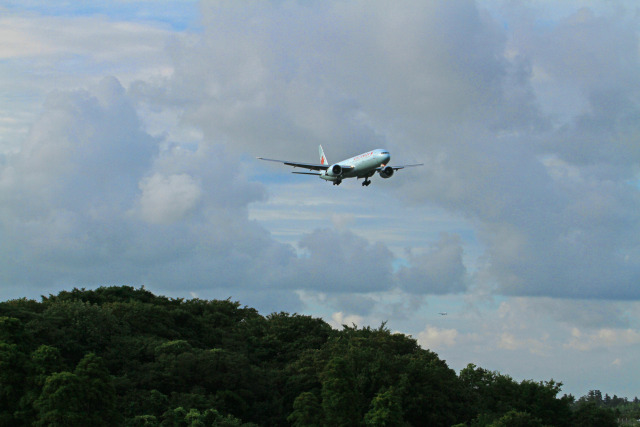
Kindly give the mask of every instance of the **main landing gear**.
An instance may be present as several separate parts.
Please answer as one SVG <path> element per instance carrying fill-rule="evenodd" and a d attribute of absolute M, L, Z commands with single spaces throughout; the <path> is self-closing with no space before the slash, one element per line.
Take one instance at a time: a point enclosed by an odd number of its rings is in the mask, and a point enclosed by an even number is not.
<path fill-rule="evenodd" d="M 342 181 L 343 180 L 340 179 L 333 181 L 333 185 L 340 185 Z"/>
<path fill-rule="evenodd" d="M 371 183 L 371 181 L 367 178 L 362 184 L 362 186 L 369 186 Z"/>

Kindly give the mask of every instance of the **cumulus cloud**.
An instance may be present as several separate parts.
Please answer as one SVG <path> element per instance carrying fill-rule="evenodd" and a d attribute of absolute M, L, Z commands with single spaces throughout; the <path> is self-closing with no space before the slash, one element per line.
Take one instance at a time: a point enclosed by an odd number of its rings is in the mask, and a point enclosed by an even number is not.
<path fill-rule="evenodd" d="M 162 57 L 158 53 L 170 37 L 170 32 L 158 25 L 154 27 L 149 22 L 143 23 L 126 22 L 108 19 L 105 15 L 67 17 L 59 15 L 51 17 L 35 14 L 9 15 L 0 18 L 0 38 L 4 41 L 0 46 L 0 59 L 23 59 L 32 61 L 31 65 L 39 68 L 45 65 L 44 57 L 67 66 L 66 73 L 71 72 L 73 68 L 69 68 L 71 57 L 81 55 L 91 60 L 86 62 L 75 61 L 76 66 L 87 65 L 93 61 L 101 63 L 105 66 L 126 62 L 135 62 L 139 64 L 158 65 L 158 59 Z M 77 37 L 80 32 L 84 37 Z"/>
<path fill-rule="evenodd" d="M 210 166 L 217 159 L 232 164 L 238 160 L 226 158 L 222 150 L 203 149 L 192 151 L 176 148 L 159 152 L 159 142 L 144 131 L 127 93 L 116 78 L 106 78 L 93 89 L 53 93 L 19 153 L 6 158 L 0 169 L 0 198 L 3 202 L 0 219 L 3 238 L 2 259 L 6 280 L 19 284 L 67 283 L 85 285 L 96 283 L 155 283 L 163 287 L 188 280 L 193 290 L 210 284 L 213 276 L 222 284 L 249 281 L 264 273 L 264 267 L 292 258 L 292 251 L 268 238 L 264 230 L 247 220 L 246 204 L 262 197 L 261 186 L 249 182 L 233 167 L 225 174 Z M 189 225 L 182 221 L 188 214 L 194 219 Z"/>
<path fill-rule="evenodd" d="M 591 351 L 596 348 L 603 347 L 607 348 L 612 347 L 619 347 L 630 346 L 640 344 L 640 332 L 633 329 L 624 329 L 624 330 L 605 328 L 589 333 L 585 333 L 577 328 L 573 328 L 571 334 L 571 340 L 564 346 L 582 351 Z"/>
<path fill-rule="evenodd" d="M 458 236 L 443 234 L 438 241 L 433 244 L 425 254 L 414 256 L 410 254 L 409 259 L 410 267 L 403 266 L 397 273 L 397 280 L 400 288 L 414 294 L 443 294 L 464 292 L 467 287 L 467 272 L 462 258 L 463 250 Z"/>
<path fill-rule="evenodd" d="M 328 324 L 337 329 L 341 329 L 345 325 L 351 327 L 354 325 L 361 327 L 363 326 L 363 317 L 356 315 L 347 315 L 342 312 L 336 312 L 331 315 L 331 319 Z"/>
<path fill-rule="evenodd" d="M 459 334 L 456 329 L 444 329 L 429 325 L 427 325 L 423 331 L 418 334 L 418 342 L 423 348 L 432 349 L 455 346 Z"/>
<path fill-rule="evenodd" d="M 441 206 L 473 220 L 486 253 L 481 268 L 499 293 L 511 295 L 541 295 L 600 298 L 638 298 L 633 283 L 640 273 L 637 233 L 626 232 L 637 228 L 638 190 L 628 182 L 636 177 L 638 159 L 634 118 L 639 110 L 632 95 L 637 89 L 637 60 L 625 61 L 636 42 L 632 24 L 615 28 L 616 16 L 603 18 L 585 9 L 560 21 L 547 32 L 540 32 L 531 22 L 510 33 L 487 10 L 474 3 L 427 2 L 419 6 L 403 2 L 394 5 L 393 13 L 381 5 L 366 5 L 355 2 L 311 8 L 295 4 L 267 4 L 241 10 L 235 5 L 208 4 L 203 9 L 205 35 L 177 50 L 175 72 L 163 88 L 142 84 L 140 95 L 185 106 L 184 122 L 202 130 L 208 140 L 232 141 L 235 149 L 261 154 L 266 146 L 271 155 L 307 159 L 310 147 L 330 140 L 329 150 L 340 158 L 377 145 L 402 148 L 402 152 L 426 162 L 422 179 L 396 189 L 404 199 Z M 572 87 L 586 103 L 585 109 L 566 108 L 569 114 L 558 118 L 555 102 L 547 97 L 550 83 Z M 463 265 L 449 272 L 454 291 L 464 291 Z M 616 67 L 588 66 L 590 58 L 603 58 Z M 560 162 L 580 181 L 558 176 Z M 587 43 L 583 40 L 602 40 L 602 33 L 619 43 Z M 512 7 L 510 18 L 519 23 L 527 19 Z M 603 45 L 617 46 L 599 55 Z"/>
<path fill-rule="evenodd" d="M 394 289 L 398 281 L 394 277 L 394 255 L 384 244 L 366 239 L 345 228 L 349 220 L 339 229 L 322 229 L 308 233 L 297 242 L 300 257 L 290 245 L 276 242 L 263 227 L 248 219 L 248 204 L 265 199 L 265 186 L 250 181 L 242 171 L 240 158 L 219 145 L 206 141 L 196 144 L 169 143 L 146 133 L 129 94 L 116 78 L 106 78 L 90 89 L 52 93 L 20 152 L 7 157 L 0 170 L 0 197 L 4 202 L 0 218 L 4 239 L 3 259 L 7 280 L 37 286 L 47 283 L 69 283 L 75 285 L 110 283 L 149 284 L 168 290 L 182 282 L 192 292 L 201 292 L 211 286 L 238 295 L 267 286 L 274 292 L 303 289 L 345 295 L 353 301 L 333 299 L 335 305 L 365 314 L 375 306 L 374 301 L 363 294 Z M 460 251 L 454 242 L 441 242 L 433 252 L 413 261 L 430 263 L 435 268 L 442 261 L 460 264 Z M 410 286 L 412 281 L 421 280 L 419 271 L 403 280 Z M 432 275 L 455 274 L 440 266 Z"/>
<path fill-rule="evenodd" d="M 392 262 L 394 258 L 392 254 L 386 246 L 380 243 L 373 243 L 348 231 L 339 231 L 331 229 L 324 229 L 305 235 L 297 245 L 306 253 L 297 260 L 295 268 L 292 272 L 292 276 L 288 280 L 291 286 L 295 288 L 308 288 L 332 292 L 370 292 L 388 290 L 394 287 L 392 276 Z"/>
<path fill-rule="evenodd" d="M 140 197 L 140 214 L 143 219 L 151 223 L 170 223 L 182 218 L 189 212 L 195 208 L 202 195 L 202 191 L 200 186 L 191 176 L 184 174 L 175 174 L 167 177 L 157 174 L 146 178 L 140 182 L 140 189 L 142 193 Z"/>
<path fill-rule="evenodd" d="M 550 348 L 550 346 L 547 342 L 549 335 L 545 333 L 542 337 L 536 338 L 532 338 L 520 339 L 513 334 L 508 332 L 503 332 L 499 337 L 497 344 L 499 348 L 509 350 L 527 349 L 531 354 L 545 355 Z"/>

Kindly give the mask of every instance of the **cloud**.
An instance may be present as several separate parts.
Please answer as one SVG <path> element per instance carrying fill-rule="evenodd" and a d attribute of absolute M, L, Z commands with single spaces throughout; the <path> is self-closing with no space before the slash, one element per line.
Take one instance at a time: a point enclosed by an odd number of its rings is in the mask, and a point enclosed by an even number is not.
<path fill-rule="evenodd" d="M 633 309 L 635 303 L 627 303 L 631 305 L 627 309 L 619 303 L 612 301 L 582 300 L 565 299 L 545 297 L 516 297 L 500 303 L 497 311 L 503 323 L 525 328 L 530 319 L 537 319 L 542 324 L 550 321 L 567 328 L 576 327 L 590 329 L 605 327 L 616 329 L 628 328 L 630 322 L 626 312 Z"/>
<path fill-rule="evenodd" d="M 378 243 L 372 243 L 348 231 L 341 232 L 330 229 L 324 229 L 305 235 L 297 245 L 306 253 L 297 260 L 288 282 L 292 288 L 312 289 L 342 293 L 353 292 L 362 293 L 388 290 L 394 287 L 392 276 L 392 267 L 393 255 L 385 245 Z"/>
<path fill-rule="evenodd" d="M 399 287 L 413 294 L 440 294 L 464 292 L 467 287 L 467 275 L 462 256 L 463 251 L 459 236 L 443 234 L 438 241 L 433 244 L 425 254 L 413 256 L 410 254 L 409 259 L 410 267 L 401 267 L 397 274 L 397 279 Z"/>
<path fill-rule="evenodd" d="M 112 78 L 106 78 L 97 86 L 94 94 L 81 90 L 70 92 L 54 92 L 48 99 L 41 116 L 33 126 L 19 153 L 7 156 L 1 175 L 2 196 L 10 203 L 5 204 L 5 209 L 15 215 L 44 216 L 53 209 L 62 209 L 81 206 L 85 209 L 101 210 L 116 206 L 121 207 L 129 204 L 135 195 L 132 189 L 150 164 L 156 152 L 156 141 L 141 129 L 141 124 L 132 106 L 126 99 L 123 88 L 118 81 Z"/>
<path fill-rule="evenodd" d="M 456 329 L 445 329 L 427 325 L 423 331 L 418 334 L 418 342 L 423 348 L 430 349 L 435 349 L 455 346 L 459 334 Z"/>
<path fill-rule="evenodd" d="M 68 61 L 71 56 L 82 54 L 104 64 L 131 60 L 136 57 L 140 60 L 157 58 L 157 53 L 169 36 L 169 32 L 160 25 L 152 26 L 150 22 L 142 23 L 109 20 L 102 16 L 76 16 L 72 17 L 52 16 L 44 16 L 36 14 L 10 14 L 0 19 L 1 28 L 0 32 L 3 42 L 0 46 L 0 57 L 6 60 L 19 58 L 34 60 L 36 65 L 41 64 L 45 57 L 58 61 Z M 82 33 L 84 37 L 77 37 L 77 33 Z"/>
<path fill-rule="evenodd" d="M 547 354 L 550 349 L 550 345 L 548 343 L 549 336 L 546 334 L 539 338 L 532 338 L 520 339 L 513 334 L 508 332 L 503 332 L 499 337 L 497 345 L 499 348 L 512 351 L 520 349 L 527 349 L 530 353 L 544 356 Z"/>
<path fill-rule="evenodd" d="M 84 153 L 65 133 L 74 123 L 73 112 L 64 106 L 47 108 L 23 146 L 22 160 L 8 159 L 3 170 L 3 186 L 29 186 L 30 201 L 9 190 L 3 197 L 19 199 L 8 208 L 32 212 L 36 200 L 54 205 L 74 204 L 70 196 L 89 202 L 96 194 L 137 212 L 137 218 L 164 225 L 191 215 L 201 221 L 205 212 L 216 212 L 211 199 L 244 213 L 250 202 L 265 199 L 264 188 L 238 181 L 244 192 L 225 184 L 199 162 L 214 159 L 211 151 L 224 146 L 227 175 L 242 163 L 237 156 L 263 154 L 308 158 L 309 147 L 322 142 L 337 160 L 372 146 L 384 146 L 427 163 L 411 182 L 400 174 L 390 181 L 390 200 L 407 200 L 416 206 L 435 206 L 468 219 L 485 251 L 472 278 L 502 294 L 622 299 L 640 297 L 634 284 L 640 275 L 638 206 L 636 125 L 638 80 L 637 39 L 633 20 L 599 8 L 577 10 L 542 29 L 534 25 L 545 10 L 514 5 L 499 10 L 493 3 L 410 2 L 389 6 L 339 2 L 318 5 L 270 3 L 239 8 L 235 5 L 203 4 L 201 31 L 178 36 L 162 27 L 90 16 L 74 17 L 11 16 L 5 19 L 8 42 L 2 46 L 5 58 L 40 58 L 47 67 L 74 55 L 84 67 L 73 68 L 80 74 L 93 75 L 92 66 L 104 71 L 118 71 L 118 64 L 127 64 L 126 79 L 133 82 L 127 92 L 128 116 L 123 115 L 123 132 L 130 129 L 127 119 L 148 124 L 161 117 L 176 116 L 162 144 L 177 146 L 155 154 L 135 153 L 119 187 L 128 194 L 95 189 L 114 179 L 80 170 L 84 164 L 102 168 L 104 163 L 69 157 L 68 152 L 101 157 L 97 142 Z M 430 266 L 416 258 L 412 267 L 401 271 L 408 292 L 446 292 L 435 283 L 450 280 L 449 288 L 460 293 L 469 287 L 463 261 L 467 240 L 447 248 L 434 248 L 428 259 L 441 258 Z M 95 114 L 112 101 L 95 92 L 76 92 L 74 101 L 81 114 Z M 127 137 L 114 134 L 116 126 L 104 118 L 101 129 L 78 124 L 75 138 L 99 141 L 90 132 L 98 132 L 119 142 Z M 580 106 L 565 106 L 564 115 L 557 115 L 558 104 L 547 95 L 559 87 L 569 87 Z M 357 227 L 350 214 L 334 217 L 338 227 Z M 69 91 L 51 95 L 47 103 L 67 103 Z M 378 283 L 388 283 L 392 276 L 383 260 Z M 63 181 L 80 173 L 100 182 Z M 198 149 L 190 150 L 177 137 L 187 135 Z M 39 30 L 43 22 L 56 29 L 49 37 Z M 308 273 L 313 267 L 305 261 L 293 264 Z M 154 122 L 159 138 L 164 138 L 161 124 Z M 86 37 L 69 37 L 78 27 Z M 391 257 L 371 249 L 378 260 Z M 56 187 L 41 184 L 53 176 Z M 54 143 L 42 144 L 38 140 L 50 136 Z M 372 277 L 364 267 L 358 270 L 363 277 Z M 315 255 L 330 260 L 319 247 Z M 142 140 L 153 139 L 145 129 Z M 64 215 L 48 219 L 57 224 Z"/>
<path fill-rule="evenodd" d="M 351 327 L 354 325 L 361 327 L 363 326 L 363 318 L 359 316 L 355 315 L 346 315 L 342 312 L 334 312 L 331 317 L 331 321 L 328 322 L 333 327 L 337 329 L 341 329 L 343 325 Z"/>
<path fill-rule="evenodd" d="M 571 339 L 564 347 L 576 349 L 580 351 L 591 351 L 597 348 L 624 347 L 640 344 L 640 332 L 636 330 L 632 329 L 619 330 L 607 328 L 601 329 L 592 333 L 583 333 L 579 328 L 573 328 L 571 334 Z"/>
<path fill-rule="evenodd" d="M 626 89 L 638 86 L 622 84 L 638 78 L 632 67 L 597 68 L 612 83 L 601 89 L 584 63 L 600 49 L 597 43 L 583 53 L 574 46 L 607 31 L 617 20 L 583 12 L 576 18 L 561 19 L 547 34 L 527 25 L 514 34 L 506 30 L 489 12 L 473 3 L 396 4 L 391 14 L 387 7 L 369 5 L 364 16 L 361 2 L 347 4 L 332 3 L 315 9 L 298 5 L 267 4 L 239 12 L 235 6 L 209 5 L 203 8 L 205 32 L 198 42 L 180 46 L 174 73 L 162 89 L 143 84 L 140 94 L 158 94 L 160 102 L 185 105 L 184 122 L 203 131 L 207 140 L 232 141 L 234 149 L 262 154 L 267 146 L 270 155 L 309 159 L 309 147 L 332 141 L 326 149 L 340 158 L 374 146 L 389 146 L 427 163 L 418 180 L 397 187 L 401 177 L 391 183 L 401 199 L 425 205 L 434 204 L 470 218 L 486 251 L 479 267 L 497 292 L 508 295 L 564 296 L 574 298 L 638 298 L 633 282 L 640 276 L 639 240 L 627 231 L 637 229 L 638 190 L 629 184 L 637 157 L 633 119 L 638 109 Z M 548 86 L 540 83 L 540 75 L 558 84 L 570 79 L 591 108 L 571 117 L 559 126 L 554 106 L 545 95 Z M 633 44 L 632 27 L 626 25 L 607 36 L 622 42 L 606 55 L 619 65 Z M 466 289 L 464 264 L 447 259 L 454 292 Z M 434 281 L 446 277 L 440 270 L 441 278 L 411 279 L 437 292 Z M 582 152 L 599 163 L 586 163 L 573 154 Z M 559 175 L 560 164 L 579 181 Z M 606 153 L 600 154 L 603 139 L 608 142 Z"/>
<path fill-rule="evenodd" d="M 146 221 L 159 224 L 166 223 L 170 223 L 183 218 L 189 212 L 195 208 L 202 195 L 202 190 L 197 182 L 187 174 L 173 175 L 166 177 L 156 174 L 146 178 L 140 183 L 140 189 L 142 193 L 140 197 L 140 215 Z"/>
<path fill-rule="evenodd" d="M 0 169 L 0 198 L 3 202 L 0 218 L 0 227 L 3 237 L 3 271 L 7 282 L 37 286 L 55 283 L 86 285 L 108 283 L 151 283 L 164 289 L 188 281 L 191 290 L 210 286 L 214 277 L 221 288 L 226 284 L 247 283 L 269 274 L 266 270 L 293 258 L 292 250 L 270 239 L 264 230 L 247 220 L 246 204 L 263 198 L 262 186 L 247 181 L 238 171 L 236 158 L 225 157 L 223 149 L 213 150 L 205 147 L 192 151 L 176 147 L 160 151 L 160 142 L 145 132 L 125 90 L 116 78 L 107 78 L 92 89 L 53 93 L 47 100 L 44 110 L 18 154 L 7 156 Z M 230 170 L 210 167 L 217 160 L 225 163 Z"/>
<path fill-rule="evenodd" d="M 84 284 L 125 283 L 154 285 L 161 289 L 173 289 L 178 283 L 199 294 L 212 286 L 225 293 L 245 294 L 250 290 L 268 287 L 274 292 L 301 289 L 347 295 L 359 313 L 367 313 L 375 307 L 374 300 L 364 294 L 395 289 L 397 283 L 393 267 L 395 257 L 385 244 L 366 239 L 345 228 L 352 220 L 346 221 L 341 229 L 319 229 L 306 234 L 296 244 L 300 257 L 292 246 L 275 241 L 265 229 L 248 218 L 248 204 L 265 199 L 265 186 L 250 181 L 242 169 L 240 157 L 219 145 L 205 140 L 197 144 L 170 143 L 147 133 L 136 111 L 130 94 L 116 78 L 109 77 L 87 90 L 52 92 L 19 153 L 7 157 L 0 170 L 0 198 L 4 201 L 0 223 L 4 237 L 4 264 L 6 280 L 38 287 L 50 283 Z M 465 268 L 461 265 L 459 242 L 453 238 L 444 238 L 432 252 L 410 261 L 438 267 L 433 273 L 412 270 L 411 277 L 404 278 L 407 287 L 427 273 L 427 281 L 447 280 Z M 413 290 L 417 294 L 440 292 L 435 285 Z M 453 265 L 453 269 L 440 266 L 441 261 Z"/>

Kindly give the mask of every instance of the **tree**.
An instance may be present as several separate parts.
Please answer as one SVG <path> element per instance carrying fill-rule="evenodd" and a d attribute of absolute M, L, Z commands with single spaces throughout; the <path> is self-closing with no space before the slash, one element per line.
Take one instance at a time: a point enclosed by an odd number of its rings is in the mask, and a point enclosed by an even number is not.
<path fill-rule="evenodd" d="M 505 414 L 500 418 L 488 427 L 542 427 L 543 425 L 540 419 L 535 418 L 530 414 L 526 412 L 520 412 L 512 410 Z"/>
<path fill-rule="evenodd" d="M 435 353 L 421 348 L 413 338 L 389 331 L 383 323 L 378 329 L 345 326 L 341 331 L 331 329 L 323 320 L 295 314 L 275 313 L 265 317 L 238 302 L 172 299 L 129 287 L 109 287 L 92 290 L 76 289 L 36 301 L 22 299 L 0 303 L 0 425 L 199 425 L 239 425 L 241 419 L 267 425 L 337 425 L 415 425 L 448 426 L 457 423 L 480 425 L 531 420 L 558 427 L 568 426 L 577 419 L 594 424 L 612 414 L 577 405 L 573 414 L 572 397 L 557 398 L 561 383 L 526 380 L 518 383 L 508 376 L 470 365 L 457 376 Z M 630 419 L 638 413 L 637 405 L 614 395 L 603 398 L 622 415 Z M 580 401 L 602 404 L 602 393 L 595 391 Z"/>
<path fill-rule="evenodd" d="M 86 425 L 103 426 L 109 426 L 115 424 L 119 417 L 115 407 L 115 391 L 112 380 L 101 359 L 91 352 L 79 362 L 74 373 L 68 372 L 60 372 L 51 374 L 46 380 L 41 394 L 34 404 L 39 414 L 36 424 L 51 426 L 82 426 Z"/>
<path fill-rule="evenodd" d="M 152 415 L 138 415 L 133 418 L 127 425 L 130 427 L 155 427 L 159 426 L 159 424 L 156 417 Z"/>
<path fill-rule="evenodd" d="M 36 420 L 36 413 L 34 405 L 40 394 L 48 376 L 55 372 L 62 371 L 62 362 L 59 350 L 55 347 L 47 345 L 41 345 L 31 353 L 30 358 L 26 363 L 26 379 L 24 382 L 24 391 L 19 403 L 19 409 L 14 414 L 15 418 L 23 425 L 30 425 Z"/>
<path fill-rule="evenodd" d="M 287 417 L 287 421 L 293 426 L 300 427 L 308 426 L 309 427 L 319 426 L 323 425 L 322 421 L 323 419 L 322 408 L 315 394 L 311 392 L 302 392 L 295 400 L 293 406 L 293 412 Z"/>
<path fill-rule="evenodd" d="M 367 426 L 384 427 L 401 426 L 406 424 L 403 420 L 402 411 L 399 397 L 396 393 L 394 388 L 390 387 L 389 389 L 382 391 L 375 396 L 371 403 L 371 408 L 364 417 L 364 424 Z"/>
<path fill-rule="evenodd" d="M 329 361 L 323 374 L 322 387 L 322 404 L 327 424 L 334 426 L 354 426 L 358 425 L 363 413 L 361 406 L 362 394 L 358 392 L 355 382 L 354 361 L 338 356 L 336 356 Z"/>
<path fill-rule="evenodd" d="M 424 423 L 433 426 L 449 426 L 463 420 L 462 390 L 455 372 L 447 366 L 445 362 L 438 358 L 436 354 L 427 350 L 421 350 L 413 354 L 404 356 L 398 359 L 398 365 L 402 367 L 402 373 L 398 391 L 402 394 L 402 406 L 405 421 L 413 425 Z"/>
<path fill-rule="evenodd" d="M 610 409 L 598 406 L 597 402 L 591 401 L 579 404 L 573 416 L 573 425 L 578 425 L 582 427 L 613 427 L 618 426 L 614 412 Z"/>
<path fill-rule="evenodd" d="M 18 404 L 24 392 L 24 387 L 26 372 L 25 366 L 27 359 L 25 354 L 20 350 L 18 345 L 0 341 L 0 425 L 11 425 L 16 423 L 14 416 L 14 412 L 18 410 Z"/>
<path fill-rule="evenodd" d="M 543 424 L 561 426 L 570 425 L 571 417 L 570 405 L 572 400 L 568 395 L 558 399 L 557 395 L 560 391 L 562 384 L 554 381 L 538 382 L 527 380 L 518 383 L 508 376 L 495 372 L 488 371 L 470 364 L 460 372 L 459 376 L 463 389 L 463 396 L 469 410 L 465 415 L 466 421 L 470 421 L 469 416 L 473 417 L 477 420 L 495 420 L 512 411 L 530 414 L 533 419 L 539 419 Z"/>
<path fill-rule="evenodd" d="M 40 414 L 35 424 L 38 426 L 46 426 L 59 427 L 67 426 L 71 427 L 87 425 L 82 401 L 83 397 L 83 388 L 80 383 L 81 381 L 78 376 L 70 372 L 54 373 L 47 378 L 41 394 L 34 405 Z"/>
<path fill-rule="evenodd" d="M 116 408 L 116 395 L 112 377 L 109 373 L 104 365 L 103 359 L 97 356 L 93 353 L 89 353 L 79 362 L 74 372 L 80 380 L 81 389 L 83 393 L 83 408 L 90 415 L 86 418 L 93 426 L 104 425 L 113 425 L 119 417 Z"/>

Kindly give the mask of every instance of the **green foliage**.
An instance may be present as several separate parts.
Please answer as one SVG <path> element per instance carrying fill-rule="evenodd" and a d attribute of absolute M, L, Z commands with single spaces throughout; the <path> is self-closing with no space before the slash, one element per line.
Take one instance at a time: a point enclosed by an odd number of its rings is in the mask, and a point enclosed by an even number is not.
<path fill-rule="evenodd" d="M 83 387 L 81 384 L 81 379 L 73 373 L 69 372 L 59 372 L 49 376 L 46 381 L 41 394 L 34 404 L 39 413 L 39 417 L 35 425 L 50 426 L 81 426 L 85 425 L 82 398 Z"/>
<path fill-rule="evenodd" d="M 541 420 L 535 418 L 526 412 L 519 412 L 512 409 L 489 426 L 492 427 L 543 427 Z"/>
<path fill-rule="evenodd" d="M 364 418 L 364 424 L 367 426 L 384 427 L 397 426 L 401 426 L 405 424 L 403 420 L 400 398 L 396 393 L 393 387 L 377 394 L 371 402 L 371 408 L 366 414 Z"/>
<path fill-rule="evenodd" d="M 314 427 L 323 425 L 323 418 L 321 406 L 315 394 L 311 392 L 303 392 L 294 401 L 292 413 L 287 417 L 287 421 L 293 426 L 300 427 Z"/>
<path fill-rule="evenodd" d="M 322 395 L 323 407 L 326 421 L 329 425 L 336 426 L 346 426 L 357 425 L 362 416 L 362 408 L 365 397 L 357 388 L 356 380 L 357 372 L 357 368 L 354 363 L 354 360 L 336 356 L 329 361 L 323 373 L 322 382 Z"/>
<path fill-rule="evenodd" d="M 463 387 L 464 397 L 468 403 L 466 417 L 473 417 L 469 421 L 476 425 L 484 425 L 500 419 L 507 414 L 513 417 L 529 417 L 533 420 L 539 420 L 543 425 L 566 426 L 571 425 L 571 399 L 566 396 L 559 398 L 557 396 L 561 389 L 561 384 L 552 380 L 547 382 L 537 382 L 526 380 L 518 383 L 508 376 L 495 372 L 488 371 L 470 364 L 460 372 L 459 377 Z M 472 414 L 476 414 L 475 419 Z"/>
<path fill-rule="evenodd" d="M 22 322 L 18 319 L 13 317 L 4 316 L 0 316 L 0 341 L 4 342 L 17 343 L 22 341 L 24 330 Z"/>
<path fill-rule="evenodd" d="M 594 392 L 574 405 L 572 397 L 558 397 L 561 383 L 526 380 L 519 383 L 505 375 L 470 365 L 457 375 L 435 353 L 421 348 L 412 337 L 391 333 L 383 324 L 378 329 L 347 327 L 338 332 L 322 320 L 298 314 L 278 313 L 262 316 L 255 310 L 229 300 L 215 301 L 173 299 L 153 294 L 147 290 L 124 286 L 64 291 L 37 301 L 23 299 L 0 302 L 0 425 L 22 425 L 229 426 L 272 425 L 314 426 L 503 425 L 611 425 L 614 404 L 618 413 L 632 418 L 640 405 Z"/>
<path fill-rule="evenodd" d="M 618 425 L 616 419 L 614 411 L 608 408 L 598 406 L 598 404 L 594 402 L 585 402 L 579 404 L 573 418 L 574 425 L 579 425 L 583 427 L 614 427 Z"/>
<path fill-rule="evenodd" d="M 113 425 L 119 417 L 115 407 L 116 397 L 111 377 L 104 367 L 102 359 L 90 352 L 78 364 L 74 373 L 68 372 L 62 372 L 54 373 L 47 377 L 39 398 L 34 402 L 34 406 L 38 411 L 38 418 L 36 425 L 80 426 L 84 425 L 105 426 Z"/>
<path fill-rule="evenodd" d="M 17 410 L 21 398 L 24 393 L 24 380 L 26 373 L 26 364 L 27 360 L 26 356 L 20 349 L 18 345 L 0 341 L 0 425 L 10 425 L 15 424 L 14 411 Z"/>

